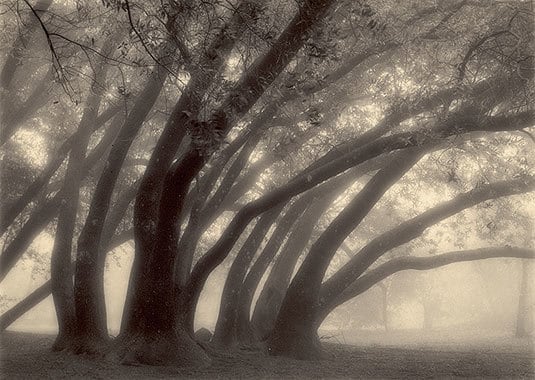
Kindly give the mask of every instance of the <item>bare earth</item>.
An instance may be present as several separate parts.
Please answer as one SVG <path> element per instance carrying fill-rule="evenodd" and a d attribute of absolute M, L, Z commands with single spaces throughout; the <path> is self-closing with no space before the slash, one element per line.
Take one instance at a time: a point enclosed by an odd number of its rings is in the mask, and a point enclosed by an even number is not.
<path fill-rule="evenodd" d="M 50 352 L 53 335 L 7 332 L 1 335 L 1 377 L 7 379 L 57 378 L 140 379 L 165 378 L 270 378 L 274 379 L 339 378 L 425 378 L 438 377 L 443 378 L 462 377 L 495 378 L 535 378 L 535 354 L 531 340 L 499 337 L 473 340 L 469 342 L 452 340 L 447 343 L 441 343 L 431 339 L 409 339 L 403 334 L 388 335 L 388 340 L 383 334 L 360 333 L 360 341 L 351 334 L 331 336 L 325 344 L 328 355 L 324 360 L 311 362 L 269 357 L 257 352 L 243 350 L 215 357 L 211 366 L 200 369 L 188 369 L 172 367 L 126 366 L 79 356 Z M 350 340 L 354 345 L 342 344 Z"/>

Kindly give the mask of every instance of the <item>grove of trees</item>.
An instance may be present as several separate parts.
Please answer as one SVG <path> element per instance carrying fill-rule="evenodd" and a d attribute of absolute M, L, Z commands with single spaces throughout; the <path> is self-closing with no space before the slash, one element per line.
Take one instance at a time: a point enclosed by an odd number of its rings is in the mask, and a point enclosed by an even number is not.
<path fill-rule="evenodd" d="M 323 355 L 317 328 L 335 309 L 400 271 L 427 270 L 457 262 L 499 258 L 534 259 L 535 255 L 529 221 L 533 219 L 534 161 L 534 13 L 532 1 L 447 0 L 389 1 L 300 0 L 288 2 L 247 0 L 159 1 L 105 0 L 101 1 L 6 0 L 2 2 L 2 66 L 0 76 L 2 173 L 0 281 L 22 260 L 35 260 L 28 247 L 40 233 L 52 236 L 50 280 L 0 316 L 2 330 L 52 293 L 59 329 L 54 350 L 109 356 L 122 363 L 202 365 L 210 361 L 211 350 L 232 349 L 242 345 L 262 346 L 269 354 L 309 360 Z M 103 279 L 107 255 L 120 245 L 134 241 L 135 251 L 119 337 L 111 339 L 108 333 Z M 228 266 L 216 327 L 210 345 L 196 343 L 193 322 L 200 295 L 212 271 L 224 263 Z M 437 235 L 447 236 L 448 246 Z"/>

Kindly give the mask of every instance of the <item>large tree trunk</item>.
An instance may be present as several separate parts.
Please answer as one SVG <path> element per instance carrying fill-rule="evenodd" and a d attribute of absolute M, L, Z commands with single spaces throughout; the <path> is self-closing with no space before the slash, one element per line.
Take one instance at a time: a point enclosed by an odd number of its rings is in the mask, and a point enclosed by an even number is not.
<path fill-rule="evenodd" d="M 183 201 L 192 180 L 212 153 L 194 144 L 176 166 L 170 169 L 162 187 L 161 182 L 161 170 L 167 171 L 168 164 L 176 151 L 173 146 L 177 139 L 172 136 L 177 133 L 178 127 L 196 117 L 200 103 L 199 91 L 204 94 L 212 80 L 193 75 L 188 86 L 191 95 L 196 94 L 194 98 L 186 96 L 187 88 L 173 111 L 170 128 L 166 128 L 152 156 L 143 181 L 136 205 L 136 216 L 135 220 L 137 253 L 132 272 L 132 300 L 128 307 L 129 316 L 123 337 L 126 341 L 133 331 L 141 331 L 148 339 L 154 334 L 141 324 L 143 320 L 150 320 L 151 329 L 157 328 L 168 333 L 183 330 L 177 323 L 176 307 L 168 305 L 177 294 L 173 277 L 178 239 L 179 222 L 183 205 Z M 247 113 L 300 49 L 310 29 L 326 11 L 332 1 L 307 1 L 267 53 L 255 61 L 223 102 L 220 109 L 214 113 L 210 121 L 212 129 L 222 131 L 225 136 L 235 121 Z M 202 270 L 200 276 L 193 276 L 187 286 L 183 307 L 190 316 L 195 309 L 199 296 L 209 272 Z M 234 44 L 229 34 L 223 33 L 224 43 L 230 48 Z M 195 133 L 200 124 L 190 123 L 192 139 L 195 143 Z M 240 21 L 241 17 L 238 11 L 238 17 L 233 19 L 230 24 Z M 182 361 L 181 357 L 167 358 L 176 361 Z M 165 346 L 167 339 L 157 338 Z M 227 57 L 224 53 L 215 56 Z"/>
<path fill-rule="evenodd" d="M 129 306 L 136 311 L 137 321 L 129 320 L 119 338 L 119 346 L 117 352 L 123 362 L 136 362 L 155 365 L 173 363 L 181 366 L 205 364 L 208 359 L 201 348 L 193 340 L 178 318 L 177 297 L 174 276 L 174 263 L 176 252 L 177 237 L 179 230 L 180 211 L 191 181 L 198 172 L 204 161 L 197 150 L 191 150 L 180 160 L 167 177 L 163 194 L 160 204 L 160 217 L 157 229 L 158 234 L 150 260 L 143 262 L 144 270 L 136 285 L 136 296 Z"/>
<path fill-rule="evenodd" d="M 206 50 L 201 60 L 202 64 L 193 71 L 191 78 L 174 107 L 172 112 L 156 145 L 142 179 L 134 207 L 134 229 L 136 245 L 134 261 L 132 267 L 126 301 L 121 328 L 123 332 L 138 330 L 138 322 L 142 319 L 140 306 L 144 301 L 138 297 L 145 291 L 141 288 L 146 276 L 146 267 L 152 259 L 158 232 L 156 228 L 159 223 L 160 204 L 163 192 L 167 174 L 186 133 L 186 128 L 197 116 L 203 104 L 203 98 L 231 51 L 236 40 L 243 30 L 242 14 L 247 14 L 247 1 L 238 7 L 230 20 L 221 30 Z M 194 147 L 186 155 L 191 154 L 190 161 L 196 160 L 196 166 L 200 165 L 206 157 L 192 157 L 196 154 Z M 187 191 L 190 183 L 181 184 Z M 175 205 L 181 209 L 183 202 Z M 168 186 L 174 185 L 167 181 Z M 192 178 L 197 174 L 193 173 Z"/>
<path fill-rule="evenodd" d="M 76 317 L 78 333 L 78 352 L 91 351 L 95 345 L 103 346 L 96 341 L 107 339 L 106 315 L 104 295 L 104 284 L 105 252 L 101 247 L 101 239 L 104 232 L 105 221 L 116 182 L 129 149 L 140 129 L 147 115 L 155 102 L 165 82 L 167 71 L 158 66 L 150 74 L 144 89 L 138 96 L 130 113 L 126 118 L 109 154 L 106 165 L 100 177 L 95 189 L 87 218 L 78 240 L 75 275 L 74 296 L 76 307 Z M 168 56 L 168 49 L 169 43 L 164 43 L 162 56 Z"/>
<path fill-rule="evenodd" d="M 314 336 L 303 336 L 318 328 L 316 309 L 320 301 L 319 296 L 322 281 L 326 270 L 332 258 L 346 237 L 355 229 L 388 189 L 400 179 L 422 156 L 422 149 L 413 149 L 404 153 L 401 158 L 390 163 L 376 174 L 334 220 L 312 246 L 308 254 L 289 287 L 281 307 L 273 330 L 268 339 L 269 354 L 293 357 L 299 359 L 320 357 L 322 353 L 317 344 L 310 346 L 304 344 L 314 340 Z"/>

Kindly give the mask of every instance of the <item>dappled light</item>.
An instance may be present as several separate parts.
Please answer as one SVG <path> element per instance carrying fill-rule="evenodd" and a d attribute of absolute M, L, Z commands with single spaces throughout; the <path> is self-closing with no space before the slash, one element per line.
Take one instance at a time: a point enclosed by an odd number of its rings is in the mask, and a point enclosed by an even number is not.
<path fill-rule="evenodd" d="M 0 40 L 0 279 L 1 373 L 7 378 L 431 378 L 471 377 L 530 378 L 535 376 L 534 320 L 535 312 L 535 114 L 533 1 L 444 0 L 376 1 L 315 0 L 283 1 L 235 0 L 175 1 L 105 0 L 101 1 L 1 0 L 0 21 L 4 32 Z"/>

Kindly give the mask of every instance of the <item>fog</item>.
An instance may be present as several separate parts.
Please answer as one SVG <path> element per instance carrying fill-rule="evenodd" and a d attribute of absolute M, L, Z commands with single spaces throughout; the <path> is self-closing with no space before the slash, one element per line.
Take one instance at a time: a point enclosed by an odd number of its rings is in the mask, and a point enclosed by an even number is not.
<path fill-rule="evenodd" d="M 535 189 L 534 1 L 443 0 L 373 1 L 310 0 L 288 1 L 228 0 L 176 1 L 105 0 L 101 1 L 0 0 L 0 282 L 0 351 L 8 378 L 49 377 L 336 378 L 535 377 Z"/>
<path fill-rule="evenodd" d="M 401 272 L 385 280 L 381 287 L 377 285 L 353 300 L 339 307 L 325 320 L 320 328 L 320 334 L 326 341 L 335 341 L 351 344 L 399 344 L 421 346 L 431 343 L 473 344 L 483 341 L 492 342 L 497 338 L 514 336 L 518 316 L 522 265 L 528 265 L 530 279 L 527 291 L 532 318 L 534 311 L 535 295 L 534 266 L 531 262 L 513 259 L 490 259 L 466 263 L 458 263 L 424 272 L 412 271 Z M 108 257 L 105 275 L 107 317 L 110 335 L 118 336 L 133 256 L 132 244 L 125 244 Z M 36 268 L 40 265 L 28 259 L 20 262 L 5 279 L 1 287 L 4 311 L 22 299 L 50 277 L 45 270 Z M 211 275 L 202 293 L 195 319 L 195 329 L 204 328 L 214 331 L 218 314 L 223 286 L 228 268 L 227 262 Z M 58 332 L 52 297 L 50 296 L 10 326 L 8 330 L 54 334 Z M 41 236 L 33 248 L 38 250 L 42 260 L 46 262 L 50 237 Z M 387 327 L 384 322 L 385 287 L 386 291 Z"/>

